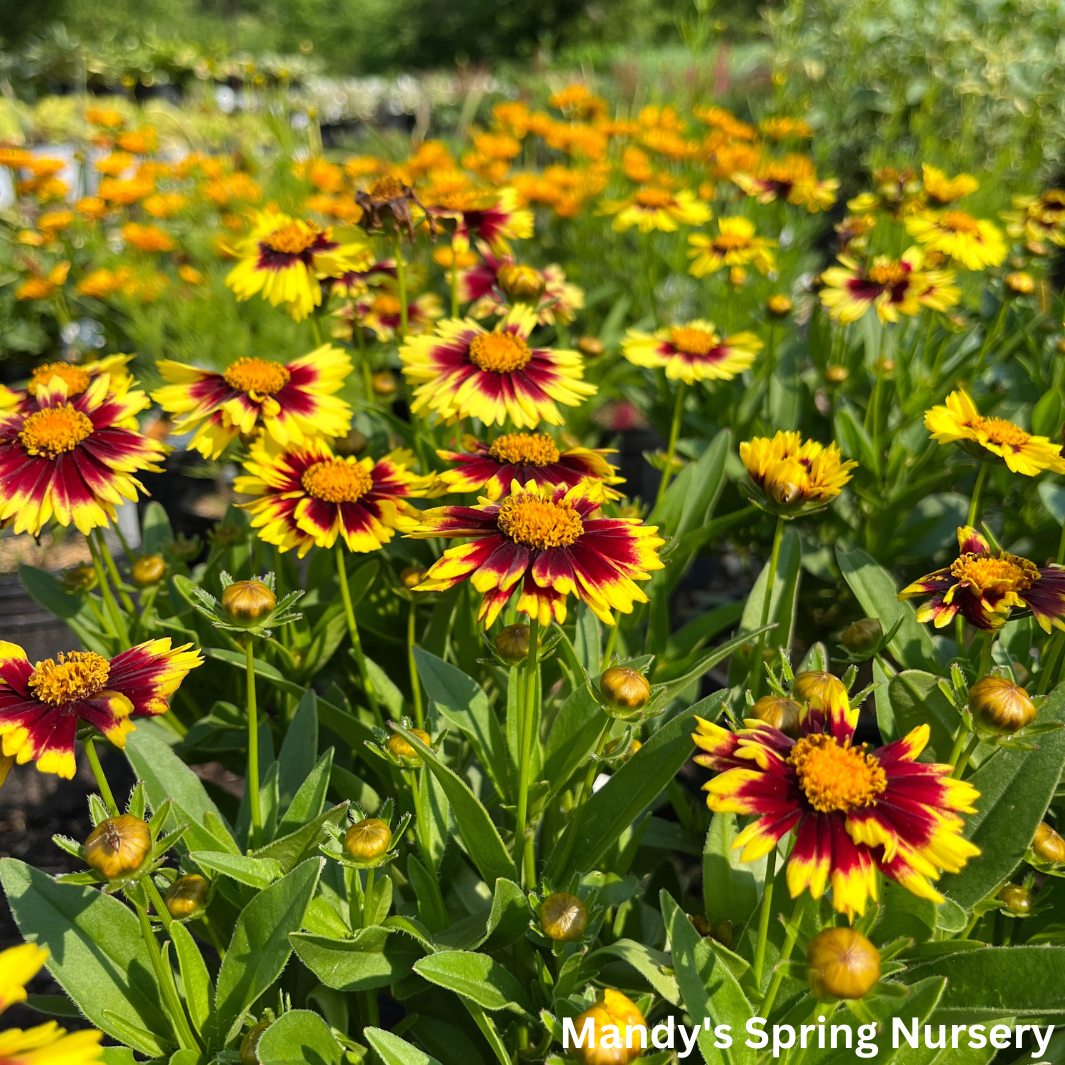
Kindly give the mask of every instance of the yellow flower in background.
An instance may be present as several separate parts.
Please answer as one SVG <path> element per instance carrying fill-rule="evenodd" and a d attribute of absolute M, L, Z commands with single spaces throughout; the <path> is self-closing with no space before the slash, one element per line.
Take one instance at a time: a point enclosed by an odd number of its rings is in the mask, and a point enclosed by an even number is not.
<path fill-rule="evenodd" d="M 967 391 L 959 390 L 950 394 L 943 405 L 933 406 L 925 415 L 925 426 L 940 444 L 956 443 L 969 454 L 981 460 L 1005 464 L 1012 472 L 1034 477 L 1045 470 L 1065 474 L 1065 464 L 1060 445 L 1042 436 L 1034 436 L 1007 419 L 982 416 Z"/>
<path fill-rule="evenodd" d="M 693 226 L 703 224 L 709 220 L 711 212 L 707 205 L 697 200 L 691 190 L 683 189 L 674 193 L 668 189 L 653 186 L 641 188 L 624 200 L 602 202 L 601 209 L 604 214 L 615 216 L 611 227 L 616 231 L 623 232 L 635 226 L 644 234 L 654 231 L 675 232 L 681 224 Z"/>
<path fill-rule="evenodd" d="M 952 209 L 944 211 L 919 214 L 908 217 L 905 222 L 907 232 L 925 246 L 927 250 L 941 252 L 974 272 L 988 266 L 998 266 L 1005 258 L 1008 250 L 1000 230 L 991 222 L 976 218 L 961 210 Z"/>
<path fill-rule="evenodd" d="M 40 971 L 48 956 L 48 951 L 31 942 L 0 951 L 0 1013 L 10 1006 L 26 1000 L 25 985 Z"/>
<path fill-rule="evenodd" d="M 703 277 L 726 266 L 732 267 L 752 264 L 764 275 L 775 267 L 774 255 L 770 249 L 776 245 L 777 241 L 756 236 L 756 228 L 753 222 L 741 215 L 718 219 L 718 234 L 714 236 L 700 233 L 689 236 L 688 242 L 691 247 L 687 254 L 693 261 L 688 271 L 695 277 Z"/>
<path fill-rule="evenodd" d="M 57 291 L 64 283 L 69 273 L 70 265 L 69 261 L 63 261 L 57 265 L 46 275 L 31 276 L 21 283 L 15 292 L 15 298 L 20 301 L 41 300 L 47 299 Z"/>
<path fill-rule="evenodd" d="M 979 187 L 979 182 L 971 174 L 961 173 L 949 179 L 944 172 L 927 164 L 923 164 L 923 189 L 927 197 L 936 204 L 943 206 L 954 202 L 976 191 Z"/>
<path fill-rule="evenodd" d="M 687 324 L 658 330 L 652 335 L 630 329 L 622 345 L 624 357 L 635 365 L 652 368 L 664 367 L 667 378 L 691 384 L 700 380 L 730 380 L 751 366 L 763 345 L 760 339 L 752 332 L 742 332 L 723 339 L 712 322 L 695 319 Z"/>
<path fill-rule="evenodd" d="M 834 443 L 827 446 L 812 440 L 803 441 L 800 433 L 779 431 L 773 438 L 758 437 L 740 444 L 739 453 L 757 497 L 756 502 L 771 512 L 789 517 L 819 509 L 835 498 L 851 479 L 851 471 L 859 465 L 853 461 L 843 461 L 838 446 Z"/>
<path fill-rule="evenodd" d="M 7 1065 L 88 1065 L 101 1059 L 103 1049 L 100 1045 L 102 1033 L 95 1030 L 85 1030 L 69 1034 L 52 1021 L 29 1030 L 11 1029 L 0 1032 L 0 1061 Z"/>
<path fill-rule="evenodd" d="M 737 172 L 731 174 L 731 180 L 748 195 L 756 198 L 759 203 L 768 203 L 780 199 L 797 206 L 804 206 L 811 214 L 830 208 L 835 202 L 839 182 L 835 179 L 819 180 L 813 162 L 808 156 L 797 153 L 790 153 L 782 159 L 763 158 L 753 173 Z"/>

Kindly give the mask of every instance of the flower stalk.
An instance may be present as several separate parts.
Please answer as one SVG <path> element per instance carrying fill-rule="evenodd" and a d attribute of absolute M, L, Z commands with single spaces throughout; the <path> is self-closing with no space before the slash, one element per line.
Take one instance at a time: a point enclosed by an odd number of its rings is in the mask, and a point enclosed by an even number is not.
<path fill-rule="evenodd" d="M 785 522 L 784 516 L 778 516 L 775 529 L 760 620 L 760 627 L 767 626 L 769 619 Z M 753 696 L 757 700 L 761 689 L 764 671 L 763 666 L 763 659 L 765 647 L 765 631 L 758 635 L 748 683 Z"/>
<path fill-rule="evenodd" d="M 538 689 L 537 678 L 539 662 L 539 621 L 534 617 L 530 620 L 529 649 L 526 663 L 521 733 L 519 780 L 514 848 L 514 860 L 518 870 L 520 884 L 531 886 L 535 879 L 535 872 L 532 861 L 526 866 L 526 837 L 528 813 L 528 797 L 534 726 L 536 719 Z"/>
<path fill-rule="evenodd" d="M 370 678 L 355 615 L 348 582 L 343 542 L 339 539 L 335 547 L 338 579 L 353 651 L 366 697 L 374 717 L 383 725 L 383 720 L 372 682 Z"/>
<path fill-rule="evenodd" d="M 677 392 L 667 448 L 665 463 L 656 498 L 656 507 L 660 505 L 665 495 L 672 477 L 675 453 L 681 425 L 683 418 L 683 406 L 686 390 L 685 381 L 680 381 L 677 388 Z"/>
<path fill-rule="evenodd" d="M 258 738 L 258 722 L 254 665 L 253 638 L 250 633 L 245 636 L 248 737 L 247 785 L 251 823 L 250 841 L 253 849 L 261 845 L 262 827 L 261 797 L 260 792 Z"/>

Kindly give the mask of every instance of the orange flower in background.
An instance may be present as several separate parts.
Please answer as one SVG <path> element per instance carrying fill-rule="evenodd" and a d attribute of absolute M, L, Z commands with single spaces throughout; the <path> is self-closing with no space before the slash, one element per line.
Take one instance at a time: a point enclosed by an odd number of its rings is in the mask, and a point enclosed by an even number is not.
<path fill-rule="evenodd" d="M 152 217 L 162 219 L 170 218 L 184 210 L 188 205 L 189 201 L 186 195 L 176 192 L 166 192 L 164 193 L 157 193 L 146 198 L 141 205 L 145 212 Z"/>
<path fill-rule="evenodd" d="M 106 157 L 96 160 L 93 165 L 96 170 L 111 177 L 118 177 L 135 164 L 135 159 L 132 154 L 124 152 L 114 152 Z"/>
<path fill-rule="evenodd" d="M 754 173 L 735 172 L 730 179 L 747 194 L 754 197 L 761 203 L 768 203 L 780 199 L 797 206 L 804 206 L 811 214 L 830 208 L 835 202 L 839 182 L 835 179 L 818 180 L 814 163 L 808 156 L 796 153 L 790 153 L 782 159 L 764 158 Z"/>
<path fill-rule="evenodd" d="M 37 225 L 43 232 L 54 233 L 66 228 L 73 223 L 76 217 L 74 212 L 68 210 L 43 212 L 38 219 Z"/>
<path fill-rule="evenodd" d="M 262 187 L 244 172 L 236 172 L 207 182 L 202 188 L 202 194 L 209 200 L 219 206 L 227 206 L 234 202 L 257 203 L 262 199 Z"/>
<path fill-rule="evenodd" d="M 147 154 L 155 151 L 158 146 L 158 133 L 152 126 L 143 126 L 138 129 L 121 134 L 118 138 L 118 144 L 123 150 L 136 154 Z"/>
<path fill-rule="evenodd" d="M 78 200 L 75 206 L 77 211 L 86 218 L 94 221 L 102 218 L 107 211 L 107 205 L 104 200 L 98 197 L 93 196 L 91 197 L 83 197 Z"/>
<path fill-rule="evenodd" d="M 674 192 L 661 187 L 646 186 L 637 190 L 628 198 L 617 201 L 605 201 L 600 205 L 603 213 L 615 216 L 611 228 L 622 233 L 635 226 L 642 234 L 654 231 L 675 232 L 681 224 L 692 226 L 701 225 L 709 220 L 711 213 L 709 207 L 697 200 L 691 190 L 685 189 Z"/>
<path fill-rule="evenodd" d="M 28 167 L 32 157 L 30 153 L 24 149 L 7 145 L 0 145 L 0 165 L 12 170 L 16 170 Z"/>
<path fill-rule="evenodd" d="M 129 206 L 142 200 L 155 192 L 155 180 L 139 176 L 128 179 L 122 179 L 107 177 L 101 180 L 97 192 L 100 199 L 124 206 Z"/>
<path fill-rule="evenodd" d="M 132 272 L 127 266 L 114 271 L 104 268 L 94 270 L 79 281 L 76 287 L 79 294 L 102 299 L 112 295 L 122 289 L 132 276 Z"/>
<path fill-rule="evenodd" d="M 32 276 L 21 283 L 15 291 L 15 298 L 20 301 L 39 300 L 47 299 L 57 291 L 66 280 L 70 267 L 69 261 L 63 261 L 57 265 L 46 275 Z"/>
<path fill-rule="evenodd" d="M 116 109 L 89 107 L 84 113 L 85 122 L 107 129 L 116 129 L 123 125 L 125 121 L 124 115 Z"/>
<path fill-rule="evenodd" d="M 172 238 L 162 229 L 153 225 L 146 225 L 130 222 L 123 226 L 122 233 L 123 238 L 129 245 L 143 252 L 161 252 L 172 251 L 176 246 Z"/>

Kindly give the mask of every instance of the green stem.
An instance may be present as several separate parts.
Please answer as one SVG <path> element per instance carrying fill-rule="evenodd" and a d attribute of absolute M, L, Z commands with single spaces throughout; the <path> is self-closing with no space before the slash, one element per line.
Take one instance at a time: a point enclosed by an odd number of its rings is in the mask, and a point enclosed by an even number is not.
<path fill-rule="evenodd" d="M 1037 689 L 1037 694 L 1041 695 L 1046 693 L 1053 675 L 1057 667 L 1062 648 L 1065 644 L 1065 636 L 1059 632 L 1055 632 L 1048 644 L 1045 659 L 1045 663 L 1040 673 L 1039 683 Z"/>
<path fill-rule="evenodd" d="M 979 504 L 981 492 L 985 481 L 988 469 L 988 464 L 981 461 L 979 470 L 971 498 L 967 519 L 967 526 L 975 528 L 975 523 L 979 514 Z"/>
<path fill-rule="evenodd" d="M 159 891 L 151 877 L 147 876 L 142 879 L 153 908 L 161 921 L 164 929 L 169 932 L 173 920 Z"/>
<path fill-rule="evenodd" d="M 394 251 L 396 262 L 396 274 L 398 290 L 398 297 L 400 304 L 400 328 L 397 340 L 402 344 L 405 340 L 408 329 L 408 308 L 405 269 L 402 253 L 400 236 L 397 228 L 394 237 Z"/>
<path fill-rule="evenodd" d="M 258 737 L 258 722 L 254 666 L 253 639 L 249 633 L 246 638 L 247 707 L 248 729 L 248 763 L 246 784 L 248 792 L 251 826 L 250 841 L 253 849 L 261 845 L 262 821 L 259 770 Z"/>
<path fill-rule="evenodd" d="M 585 801 L 592 789 L 599 765 L 598 758 L 602 753 L 613 724 L 613 718 L 605 714 L 606 721 L 593 750 L 593 757 L 590 758 L 582 785 L 574 804 L 572 817 L 567 833 L 567 842 L 560 865 L 564 866 L 568 861 L 574 846 L 583 811 Z"/>
<path fill-rule="evenodd" d="M 134 606 L 131 598 L 124 588 L 115 562 L 106 544 L 103 529 L 98 529 L 97 533 L 99 550 L 102 558 L 105 563 L 120 597 L 125 611 L 131 615 L 135 614 Z"/>
<path fill-rule="evenodd" d="M 131 642 L 126 621 L 119 608 L 113 594 L 105 572 L 104 566 L 92 535 L 87 535 L 86 539 L 106 610 L 114 630 L 113 635 L 118 637 L 120 644 L 120 649 L 125 650 L 131 648 Z"/>
<path fill-rule="evenodd" d="M 370 364 L 369 355 L 366 348 L 365 337 L 363 327 L 356 317 L 352 327 L 356 338 L 366 403 L 370 405 L 373 401 L 372 368 Z"/>
<path fill-rule="evenodd" d="M 422 696 L 414 653 L 414 649 L 416 641 L 416 605 L 412 598 L 409 608 L 407 634 L 408 663 L 412 693 L 412 705 L 417 729 L 424 729 L 424 713 Z"/>
<path fill-rule="evenodd" d="M 661 503 L 664 497 L 672 476 L 674 459 L 683 413 L 683 403 L 686 389 L 685 382 L 679 381 L 674 410 L 672 419 L 665 463 L 656 498 L 656 507 Z"/>
<path fill-rule="evenodd" d="M 522 885 L 528 877 L 531 886 L 535 876 L 534 868 L 524 869 L 525 843 L 528 813 L 528 796 L 537 690 L 537 676 L 539 656 L 539 623 L 537 618 L 530 618 L 529 649 L 526 663 L 524 700 L 521 727 L 519 782 L 514 848 L 514 860 L 518 870 L 518 882 Z"/>
<path fill-rule="evenodd" d="M 764 964 L 770 921 L 772 913 L 772 902 L 774 889 L 777 849 L 775 845 L 767 857 L 766 871 L 758 927 L 758 935 L 753 964 L 753 973 L 756 985 L 761 987 Z"/>
<path fill-rule="evenodd" d="M 127 559 L 131 564 L 134 560 L 133 554 L 130 546 L 126 538 L 122 532 L 117 519 L 112 527 L 122 547 Z"/>
<path fill-rule="evenodd" d="M 785 522 L 784 517 L 778 516 L 774 536 L 761 615 L 760 628 L 768 624 Z M 761 632 L 758 637 L 749 678 L 749 686 L 756 700 L 761 688 L 764 671 L 763 660 L 765 645 L 765 632 Z"/>
<path fill-rule="evenodd" d="M 323 343 L 323 339 L 320 324 L 316 313 L 310 314 L 309 322 L 314 338 L 316 346 L 320 347 Z"/>
<path fill-rule="evenodd" d="M 424 816 L 420 786 L 420 779 L 414 770 L 405 770 L 403 774 L 411 790 L 415 814 L 415 831 L 424 864 L 431 874 L 435 876 L 436 868 L 431 852 L 429 826 L 428 822 Z"/>
<path fill-rule="evenodd" d="M 756 1015 L 766 1018 L 772 1007 L 785 975 L 783 964 L 789 960 L 793 951 L 810 898 L 809 893 L 804 893 L 797 904 L 791 921 L 788 926 L 785 941 L 780 955 L 769 987 Z"/>
<path fill-rule="evenodd" d="M 605 670 L 609 668 L 610 662 L 615 650 L 619 632 L 620 618 L 616 615 L 614 618 L 614 624 L 611 628 L 609 633 L 605 650 L 601 663 L 601 669 Z"/>
<path fill-rule="evenodd" d="M 961 779 L 964 772 L 967 767 L 972 755 L 979 744 L 980 740 L 979 735 L 973 735 L 962 755 L 951 774 L 951 779 Z"/>
<path fill-rule="evenodd" d="M 1065 522 L 1063 522 L 1061 534 L 1059 538 L 1059 545 L 1056 560 L 1059 565 L 1065 564 Z M 1063 359 L 1063 365 L 1065 365 L 1065 359 Z"/>
<path fill-rule="evenodd" d="M 960 610 L 955 617 L 955 633 L 957 648 L 956 654 L 960 658 L 964 653 L 964 618 Z"/>
<path fill-rule="evenodd" d="M 956 766 L 964 748 L 966 741 L 970 734 L 970 730 L 968 729 L 963 721 L 959 728 L 955 737 L 951 753 L 949 759 L 949 763 L 952 767 Z"/>
<path fill-rule="evenodd" d="M 983 636 L 978 668 L 977 680 L 983 678 L 988 672 L 990 668 L 992 657 L 992 653 L 995 637 L 993 633 L 985 632 Z"/>
<path fill-rule="evenodd" d="M 119 816 L 119 810 L 99 759 L 92 736 L 88 736 L 82 741 L 85 752 L 105 804 L 111 816 Z"/>
<path fill-rule="evenodd" d="M 143 936 L 151 957 L 152 963 L 164 1000 L 164 1005 L 174 1030 L 176 1038 L 183 1049 L 200 1050 L 200 1045 L 191 1027 L 173 981 L 173 974 L 166 964 L 146 911 L 142 905 L 134 903 Z"/>
<path fill-rule="evenodd" d="M 374 885 L 375 877 L 374 870 L 371 866 L 367 871 L 366 875 L 367 877 L 364 895 L 362 919 L 362 927 L 369 927 L 376 913 Z"/>
<path fill-rule="evenodd" d="M 459 316 L 457 251 L 455 247 L 454 235 L 452 241 L 452 262 L 450 272 L 450 304 L 451 318 L 456 320 Z"/>
<path fill-rule="evenodd" d="M 379 723 L 383 724 L 383 719 L 369 674 L 356 620 L 347 577 L 343 542 L 338 539 L 336 546 L 337 573 L 351 642 L 360 676 L 371 711 Z"/>

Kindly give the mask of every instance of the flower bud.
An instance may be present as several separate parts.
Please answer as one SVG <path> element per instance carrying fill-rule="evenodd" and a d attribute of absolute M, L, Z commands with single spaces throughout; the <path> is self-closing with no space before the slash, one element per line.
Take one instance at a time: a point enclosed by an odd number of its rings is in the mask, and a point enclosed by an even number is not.
<path fill-rule="evenodd" d="M 259 1065 L 257 1049 L 260 1040 L 272 1022 L 264 1020 L 254 1025 L 244 1036 L 240 1044 L 239 1053 L 241 1065 Z"/>
<path fill-rule="evenodd" d="M 395 377 L 390 371 L 382 371 L 373 375 L 371 383 L 373 391 L 376 395 L 383 397 L 391 397 L 396 393 L 398 385 Z"/>
<path fill-rule="evenodd" d="M 790 736 L 797 737 L 802 709 L 801 705 L 792 700 L 770 695 L 766 695 L 758 699 L 751 709 L 751 716 Z"/>
<path fill-rule="evenodd" d="M 84 847 L 86 864 L 108 878 L 115 878 L 131 872 L 139 868 L 151 848 L 152 843 L 150 830 L 146 822 L 129 814 L 124 814 L 116 817 L 108 817 L 96 826 L 86 840 Z"/>
<path fill-rule="evenodd" d="M 1051 825 L 1044 821 L 1037 826 L 1032 844 L 1032 850 L 1039 859 L 1049 864 L 1060 865 L 1065 863 L 1065 839 L 1055 831 Z"/>
<path fill-rule="evenodd" d="M 86 592 L 95 587 L 97 582 L 97 577 L 94 566 L 82 563 L 71 567 L 63 572 L 60 578 L 61 583 L 66 590 L 72 592 Z"/>
<path fill-rule="evenodd" d="M 333 442 L 333 449 L 336 454 L 344 456 L 352 455 L 357 456 L 366 450 L 369 442 L 367 436 L 353 428 L 347 435 L 338 439 Z"/>
<path fill-rule="evenodd" d="M 642 743 L 638 739 L 633 739 L 622 751 L 619 745 L 623 742 L 623 737 L 610 741 L 604 748 L 603 753 L 606 758 L 616 758 L 623 762 L 629 761 L 642 747 Z"/>
<path fill-rule="evenodd" d="M 420 755 L 402 735 L 395 733 L 388 739 L 387 746 L 388 751 L 395 757 L 406 763 L 411 767 L 420 767 L 423 763 Z M 431 738 L 428 733 L 415 728 L 408 731 L 427 746 L 431 745 Z"/>
<path fill-rule="evenodd" d="M 643 674 L 624 666 L 615 666 L 608 669 L 601 675 L 599 686 L 602 703 L 617 716 L 623 718 L 634 715 L 648 704 L 651 693 L 651 685 Z"/>
<path fill-rule="evenodd" d="M 497 280 L 500 288 L 506 296 L 517 302 L 536 305 L 545 291 L 545 281 L 542 275 L 532 267 L 522 264 L 509 264 L 500 268 L 497 274 Z"/>
<path fill-rule="evenodd" d="M 188 538 L 180 534 L 168 545 L 167 550 L 173 557 L 179 561 L 189 562 L 195 559 L 200 553 L 202 545 L 199 537 Z"/>
<path fill-rule="evenodd" d="M 1036 715 L 1036 708 L 1025 690 L 1006 678 L 989 674 L 973 685 L 969 692 L 969 709 L 978 722 L 991 731 L 1003 735 L 1012 734 L 1031 723 Z"/>
<path fill-rule="evenodd" d="M 413 566 L 408 566 L 403 569 L 399 575 L 400 582 L 406 590 L 412 590 L 423 581 L 426 571 L 423 567 Z"/>
<path fill-rule="evenodd" d="M 811 991 L 817 999 L 858 999 L 867 994 L 880 978 L 881 970 L 880 956 L 876 948 L 865 936 L 855 929 L 847 927 L 834 927 L 823 930 L 811 939 L 807 951 L 807 975 Z"/>
<path fill-rule="evenodd" d="M 792 695 L 799 701 L 808 705 L 813 709 L 829 713 L 834 709 L 841 709 L 849 707 L 847 689 L 839 679 L 830 673 L 819 671 L 810 671 L 797 674 L 792 685 Z"/>
<path fill-rule="evenodd" d="M 371 861 L 386 853 L 391 843 L 392 834 L 388 824 L 377 818 L 366 818 L 351 825 L 344 838 L 344 848 L 355 861 Z"/>
<path fill-rule="evenodd" d="M 605 346 L 599 338 L 591 335 L 581 336 L 577 343 L 577 349 L 588 359 L 594 359 L 599 357 L 605 352 Z"/>
<path fill-rule="evenodd" d="M 239 526 L 227 523 L 220 523 L 213 528 L 210 533 L 210 539 L 215 546 L 224 547 L 230 547 L 240 542 L 245 537 L 245 531 Z"/>
<path fill-rule="evenodd" d="M 518 624 L 508 625 L 497 635 L 494 642 L 497 653 L 506 661 L 512 663 L 517 663 L 526 659 L 529 653 L 530 639 L 530 628 L 527 624 Z"/>
<path fill-rule="evenodd" d="M 880 621 L 874 618 L 866 617 L 852 623 L 844 631 L 841 637 L 841 641 L 844 647 L 853 653 L 871 652 L 883 637 L 883 629 Z"/>
<path fill-rule="evenodd" d="M 777 318 L 783 318 L 790 314 L 793 308 L 793 302 L 788 296 L 781 294 L 774 294 L 767 299 L 766 304 L 766 310 L 770 317 Z"/>
<path fill-rule="evenodd" d="M 1004 908 L 1014 915 L 1019 916 L 1027 915 L 1031 911 L 1033 903 L 1031 892 L 1025 886 L 1014 884 L 1008 884 L 999 891 L 998 897 Z"/>
<path fill-rule="evenodd" d="M 198 874 L 190 874 L 177 878 L 164 895 L 164 903 L 172 918 L 182 919 L 200 916 L 206 908 L 209 883 L 204 877 Z"/>
<path fill-rule="evenodd" d="M 166 563 L 162 556 L 158 555 L 142 556 L 135 561 L 131 569 L 131 576 L 134 583 L 140 587 L 144 587 L 159 583 L 166 575 Z"/>
<path fill-rule="evenodd" d="M 634 1030 L 630 1039 L 626 1039 L 627 1026 L 644 1029 L 644 1038 L 649 1043 L 646 1021 L 633 1002 L 620 992 L 609 988 L 602 992 L 600 1000 L 577 1017 L 574 1023 L 579 1034 L 587 1021 L 592 1020 L 592 1038 L 589 1045 L 571 1047 L 570 1051 L 582 1065 L 627 1065 L 641 1055 L 642 1039 Z M 621 1039 L 605 1041 L 610 1043 L 620 1042 L 621 1046 L 602 1046 L 605 1034 L 603 1030 L 606 1025 L 615 1025 Z"/>
<path fill-rule="evenodd" d="M 1033 292 L 1035 288 L 1035 279 L 1028 272 L 1018 271 L 1009 273 L 1005 276 L 1004 281 L 1005 286 L 1009 294 L 1018 295 L 1027 295 Z"/>
<path fill-rule="evenodd" d="M 243 624 L 252 623 L 270 614 L 276 605 L 277 598 L 274 592 L 265 584 L 257 579 L 233 582 L 223 590 L 221 601 L 222 608 L 234 622 Z"/>
<path fill-rule="evenodd" d="M 827 382 L 835 385 L 842 384 L 849 376 L 849 372 L 847 368 L 841 365 L 831 365 L 826 368 L 824 375 Z"/>
<path fill-rule="evenodd" d="M 588 913 L 584 904 L 578 897 L 568 893 L 561 892 L 549 895 L 542 903 L 540 915 L 541 928 L 547 937 L 557 942 L 570 942 L 580 940 L 588 923 Z"/>

